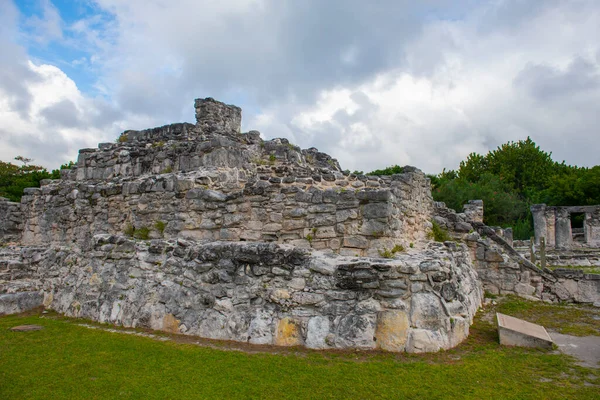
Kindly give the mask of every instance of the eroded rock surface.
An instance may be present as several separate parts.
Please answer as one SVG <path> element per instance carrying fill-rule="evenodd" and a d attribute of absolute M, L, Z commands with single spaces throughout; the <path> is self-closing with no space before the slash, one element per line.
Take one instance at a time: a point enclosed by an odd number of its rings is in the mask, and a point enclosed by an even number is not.
<path fill-rule="evenodd" d="M 342 171 L 336 160 L 314 148 L 303 150 L 283 139 L 263 141 L 257 131 L 240 134 L 241 109 L 209 99 L 196 99 L 196 124 L 181 123 L 142 131 L 125 131 L 116 143 L 101 143 L 97 149 L 81 149 L 75 169 L 63 171 L 60 181 L 44 181 L 41 188 L 27 189 L 20 205 L 0 200 L 5 215 L 0 220 L 0 242 L 16 242 L 0 258 L 0 292 L 6 297 L 4 313 L 17 312 L 30 303 L 41 304 L 67 315 L 128 326 L 139 326 L 217 339 L 312 348 L 379 348 L 391 351 L 435 351 L 455 346 L 467 337 L 469 326 L 483 296 L 469 249 L 465 245 L 433 243 L 428 237 L 434 217 L 459 233 L 473 228 L 464 218 L 451 221 L 435 215 L 429 179 L 415 167 L 405 167 L 401 174 L 383 177 L 356 175 Z"/>

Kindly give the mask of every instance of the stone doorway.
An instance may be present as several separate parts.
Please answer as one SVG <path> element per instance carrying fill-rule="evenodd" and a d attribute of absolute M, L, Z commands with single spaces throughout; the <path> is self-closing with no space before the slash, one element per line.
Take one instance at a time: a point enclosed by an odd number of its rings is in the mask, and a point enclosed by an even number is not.
<path fill-rule="evenodd" d="M 584 212 L 570 212 L 571 227 L 572 239 L 573 243 L 580 244 L 584 244 L 586 240 L 585 235 L 584 226 L 586 215 Z"/>

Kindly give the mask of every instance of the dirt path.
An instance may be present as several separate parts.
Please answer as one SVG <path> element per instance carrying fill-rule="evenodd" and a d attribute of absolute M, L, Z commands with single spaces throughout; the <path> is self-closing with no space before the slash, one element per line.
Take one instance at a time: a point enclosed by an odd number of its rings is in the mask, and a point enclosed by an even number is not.
<path fill-rule="evenodd" d="M 562 352 L 572 356 L 579 360 L 577 364 L 585 367 L 596 368 L 600 368 L 600 337 L 594 336 L 579 337 L 575 336 L 562 334 L 555 332 L 549 332 L 552 339 Z"/>

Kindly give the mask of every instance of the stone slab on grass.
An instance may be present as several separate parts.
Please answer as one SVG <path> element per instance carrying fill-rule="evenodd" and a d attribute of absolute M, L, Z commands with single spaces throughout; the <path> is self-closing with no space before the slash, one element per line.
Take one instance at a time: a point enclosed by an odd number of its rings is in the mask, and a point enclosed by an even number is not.
<path fill-rule="evenodd" d="M 17 326 L 13 327 L 10 329 L 11 331 L 20 332 L 37 331 L 43 329 L 43 326 L 37 325 L 19 325 L 21 326 Z"/>
<path fill-rule="evenodd" d="M 546 330 L 543 326 L 535 324 L 513 317 L 501 313 L 497 313 L 498 331 L 501 345 L 527 347 L 533 347 L 551 349 L 553 342 Z"/>

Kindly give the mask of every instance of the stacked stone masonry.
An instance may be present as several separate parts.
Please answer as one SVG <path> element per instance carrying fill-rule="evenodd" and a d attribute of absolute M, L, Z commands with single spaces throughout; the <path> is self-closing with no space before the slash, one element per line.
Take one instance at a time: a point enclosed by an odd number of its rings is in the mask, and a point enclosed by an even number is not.
<path fill-rule="evenodd" d="M 547 268 L 543 270 L 526 259 L 512 247 L 512 232 L 496 227 L 489 227 L 480 222 L 474 221 L 468 221 L 473 230 L 462 234 L 466 228 L 463 224 L 467 222 L 467 214 L 458 214 L 441 203 L 436 203 L 435 211 L 437 215 L 434 220 L 450 228 L 458 226 L 463 227 L 459 231 L 453 230 L 454 235 L 466 243 L 470 251 L 471 260 L 485 291 L 491 294 L 512 294 L 534 300 L 542 300 L 551 302 L 566 301 L 600 305 L 600 274 L 589 274 L 576 270 L 558 269 L 553 271 Z"/>
<path fill-rule="evenodd" d="M 60 180 L 42 182 L 42 187 L 27 189 L 20 204 L 0 201 L 0 238 L 5 244 L 0 255 L 0 313 L 13 313 L 41 305 L 69 315 L 128 326 L 136 326 L 257 344 L 301 345 L 313 348 L 354 348 L 417 352 L 451 348 L 465 339 L 482 297 L 483 287 L 489 288 L 493 279 L 508 280 L 508 274 L 498 276 L 485 272 L 508 263 L 519 265 L 518 281 L 537 287 L 536 272 L 510 252 L 507 231 L 496 229 L 507 249 L 473 232 L 484 228 L 481 202 L 471 202 L 464 214 L 459 214 L 432 200 L 429 179 L 415 167 L 405 167 L 401 174 L 385 177 L 355 175 L 343 171 L 336 160 L 314 148 L 303 150 L 283 139 L 261 140 L 259 132 L 240 133 L 241 109 L 209 99 L 196 99 L 196 124 L 181 123 L 142 131 L 125 131 L 115 143 L 102 143 L 95 149 L 81 149 L 76 167 L 63 171 Z M 434 243 L 430 240 L 432 220 L 465 242 Z M 545 286 L 538 292 L 561 298 Z M 518 292 L 516 284 L 498 290 Z M 544 284 L 555 276 L 546 274 L 540 278 Z"/>
<path fill-rule="evenodd" d="M 20 240 L 23 229 L 23 216 L 21 210 L 21 204 L 12 202 L 7 199 L 0 197 L 0 244 L 14 242 Z"/>
<path fill-rule="evenodd" d="M 26 294 L 33 289 L 44 294 L 40 302 L 64 314 L 133 327 L 146 327 L 216 339 L 225 339 L 259 344 L 302 345 L 312 348 L 380 348 L 392 351 L 435 351 L 455 346 L 467 337 L 472 318 L 480 303 L 482 292 L 464 246 L 447 246 L 437 243 L 430 244 L 426 250 L 404 254 L 393 260 L 346 257 L 271 243 L 214 242 L 202 244 L 181 239 L 169 240 L 136 241 L 119 236 L 95 235 L 91 249 L 82 252 L 69 248 L 22 250 L 17 262 L 11 265 L 13 278 L 22 279 L 27 276 Z"/>

